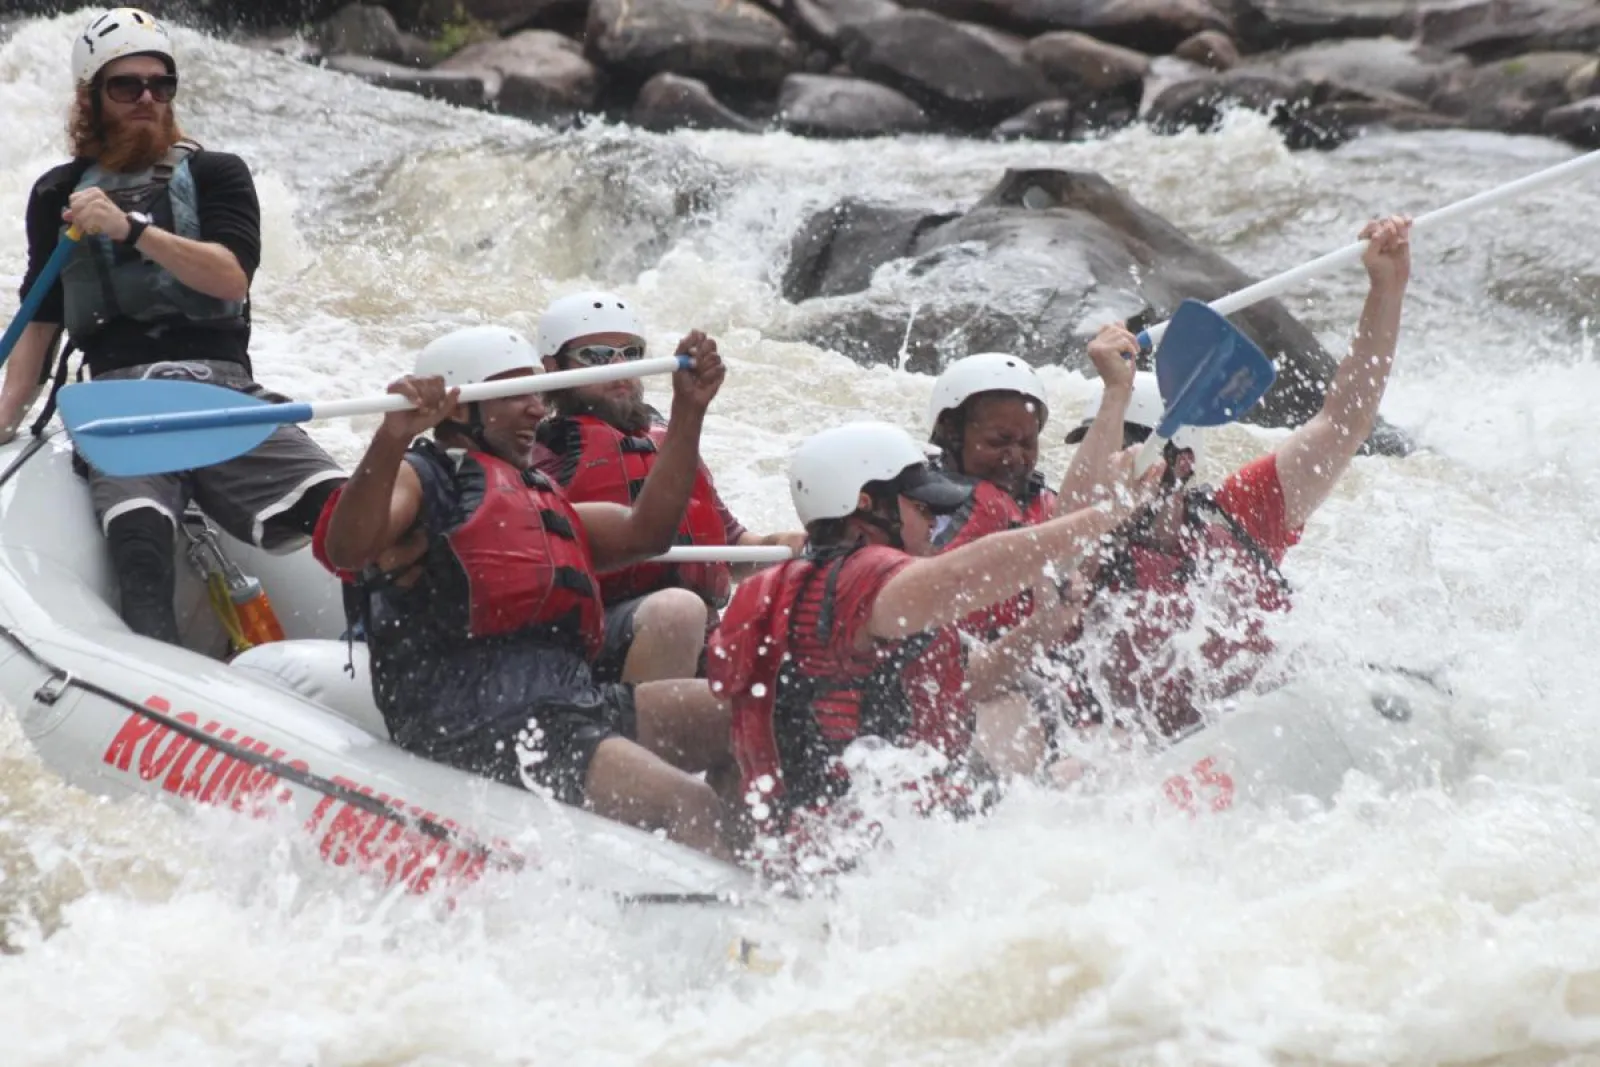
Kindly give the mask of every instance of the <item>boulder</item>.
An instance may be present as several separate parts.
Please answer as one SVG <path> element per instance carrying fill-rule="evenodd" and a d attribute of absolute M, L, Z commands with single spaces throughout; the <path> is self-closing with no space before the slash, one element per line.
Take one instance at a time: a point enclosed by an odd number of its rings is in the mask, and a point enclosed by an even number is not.
<path fill-rule="evenodd" d="M 1456 72 L 1430 100 L 1431 106 L 1441 113 L 1461 118 L 1468 126 L 1511 133 L 1539 133 L 1545 113 L 1571 102 L 1568 85 L 1575 73 L 1585 68 L 1592 58 L 1580 53 L 1555 52 L 1551 53 L 1533 53 Z"/>
<path fill-rule="evenodd" d="M 1042 76 L 1022 59 L 1020 41 L 1015 47 L 984 29 L 919 11 L 910 11 L 845 27 L 839 37 L 847 64 L 859 75 L 891 86 L 914 100 L 935 118 L 968 128 L 983 128 L 1052 93 Z"/>
<path fill-rule="evenodd" d="M 1412 32 L 1418 0 L 1233 0 L 1231 10 L 1238 40 L 1246 51 L 1254 52 L 1339 38 L 1361 38 L 1391 35 L 1406 37 Z"/>
<path fill-rule="evenodd" d="M 785 79 L 780 91 L 778 104 L 780 121 L 784 128 L 804 135 L 828 137 L 858 137 L 923 131 L 930 125 L 927 114 L 906 96 L 888 87 L 856 78 L 809 74 L 794 74 Z"/>
<path fill-rule="evenodd" d="M 357 3 L 351 3 L 341 8 L 318 26 L 316 36 L 319 47 L 324 54 L 342 54 L 359 55 L 398 62 L 403 47 L 399 28 L 390 12 L 382 6 Z"/>
<path fill-rule="evenodd" d="M 1000 140 L 1076 141 L 1086 138 L 1095 126 L 1073 101 L 1062 99 L 1040 101 L 999 124 L 994 129 L 993 136 Z"/>
<path fill-rule="evenodd" d="M 902 6 L 922 8 L 950 18 L 995 26 L 1030 35 L 1057 30 L 1081 31 L 1099 39 L 1150 54 L 1165 54 L 1189 37 L 1205 30 L 1231 31 L 1231 23 L 1211 0 L 901 0 Z"/>
<path fill-rule="evenodd" d="M 1600 4 L 1592 0 L 1455 0 L 1422 7 L 1417 16 L 1417 33 L 1421 44 L 1464 53 L 1478 59 L 1492 59 L 1539 51 L 1600 51 Z"/>
<path fill-rule="evenodd" d="M 595 109 L 603 81 L 603 74 L 585 58 L 582 47 L 569 39 L 547 30 L 526 30 L 513 35 L 468 46 L 437 65 L 436 70 L 469 73 L 482 79 L 487 95 L 503 113 L 539 121 L 557 120 Z"/>
<path fill-rule="evenodd" d="M 1541 130 L 1545 135 L 1560 138 L 1580 147 L 1591 149 L 1600 148 L 1600 95 L 1588 97 L 1546 112 L 1541 123 Z"/>
<path fill-rule="evenodd" d="M 1194 35 L 1179 44 L 1173 55 L 1216 71 L 1229 70 L 1240 63 L 1240 54 L 1232 38 L 1220 31 L 1208 30 Z"/>
<path fill-rule="evenodd" d="M 1012 170 L 989 194 L 960 216 L 934 215 L 849 200 L 810 219 L 793 243 L 783 289 L 786 298 L 801 303 L 794 320 L 800 336 L 869 363 L 898 363 L 904 345 L 908 368 L 931 373 L 972 350 L 1009 350 L 1036 364 L 1086 365 L 1086 340 L 1094 325 L 1112 318 L 1166 319 L 1185 297 L 1211 301 L 1254 280 L 1095 174 L 1053 170 Z M 1316 411 L 1336 362 L 1280 303 L 1268 300 L 1229 317 L 1279 363 L 1278 382 L 1248 420 L 1269 425 L 1298 425 Z"/>
<path fill-rule="evenodd" d="M 487 100 L 483 80 L 475 75 L 449 71 L 421 70 L 363 56 L 334 55 L 326 58 L 325 66 L 329 69 L 353 75 L 379 87 L 410 92 L 458 106 L 480 108 L 486 106 Z"/>
<path fill-rule="evenodd" d="M 1219 126 L 1223 113 L 1230 108 L 1244 108 L 1266 114 L 1291 149 L 1330 149 L 1347 142 L 1369 126 L 1401 130 L 1447 129 L 1463 125 L 1459 119 L 1436 113 L 1414 98 L 1378 89 L 1360 90 L 1333 82 L 1288 78 L 1241 67 L 1229 72 L 1180 81 L 1164 89 L 1149 105 L 1145 117 L 1157 131 L 1169 132 L 1190 128 L 1209 130 Z"/>
<path fill-rule="evenodd" d="M 1028 42 L 1023 55 L 1064 97 L 1079 99 L 1092 99 L 1110 94 L 1137 101 L 1141 93 L 1143 80 L 1150 67 L 1149 57 L 1139 52 L 1104 42 L 1076 31 L 1057 31 L 1040 35 Z"/>
<path fill-rule="evenodd" d="M 792 17 L 801 34 L 815 43 L 832 48 L 838 45 L 840 32 L 844 27 L 896 14 L 901 8 L 891 0 L 792 0 Z"/>
<path fill-rule="evenodd" d="M 641 78 L 665 72 L 731 85 L 778 86 L 786 76 L 799 70 L 804 56 L 798 43 L 776 17 L 746 0 L 675 0 L 671 3 L 648 3 L 637 0 L 592 0 L 586 35 L 590 56 L 608 68 L 619 68 Z"/>
<path fill-rule="evenodd" d="M 661 131 L 683 127 L 698 129 L 728 129 L 751 133 L 760 132 L 761 126 L 720 103 L 705 82 L 664 72 L 654 77 L 642 85 L 632 110 L 631 121 L 642 128 Z"/>
<path fill-rule="evenodd" d="M 386 4 L 401 24 L 432 32 L 450 24 L 476 24 L 486 26 L 501 34 L 532 27 L 573 26 L 581 28 L 589 0 L 386 0 Z"/>
<path fill-rule="evenodd" d="M 1362 90 L 1378 90 L 1405 95 L 1419 101 L 1426 101 L 1448 81 L 1451 75 L 1471 66 L 1466 57 L 1389 37 L 1324 42 L 1290 50 L 1276 56 L 1253 59 L 1248 69 L 1296 80 L 1327 81 Z"/>

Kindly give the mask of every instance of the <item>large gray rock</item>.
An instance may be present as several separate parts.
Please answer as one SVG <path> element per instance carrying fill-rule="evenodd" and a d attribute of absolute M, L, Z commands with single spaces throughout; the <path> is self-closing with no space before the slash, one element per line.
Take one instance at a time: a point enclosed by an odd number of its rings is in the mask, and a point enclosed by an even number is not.
<path fill-rule="evenodd" d="M 923 131 L 930 125 L 927 114 L 907 97 L 885 86 L 855 78 L 808 74 L 794 74 L 785 79 L 779 94 L 779 119 L 785 128 L 804 135 L 831 137 L 859 137 Z"/>
<path fill-rule="evenodd" d="M 526 30 L 512 36 L 470 45 L 436 66 L 435 70 L 463 72 L 481 77 L 489 96 L 501 112 L 538 121 L 560 120 L 594 109 L 603 83 L 603 74 L 585 58 L 581 45 L 551 31 Z"/>
<path fill-rule="evenodd" d="M 1039 102 L 997 125 L 991 134 L 998 140 L 1033 140 L 1066 142 L 1085 139 L 1096 127 L 1097 123 L 1089 119 L 1080 106 L 1065 98 Z"/>
<path fill-rule="evenodd" d="M 1075 31 L 1058 31 L 1039 35 L 1028 42 L 1023 56 L 1065 97 L 1078 99 L 1099 97 L 1105 94 L 1129 95 L 1137 102 L 1141 93 L 1143 80 L 1150 68 L 1150 58 L 1141 52 L 1108 43 Z"/>
<path fill-rule="evenodd" d="M 503 34 L 529 27 L 546 27 L 576 23 L 580 28 L 589 0 L 384 0 L 400 24 L 433 32 L 448 24 L 466 22 L 488 25 Z"/>
<path fill-rule="evenodd" d="M 1541 127 L 1544 134 L 1565 140 L 1580 147 L 1593 149 L 1600 148 L 1600 95 L 1588 97 L 1551 110 L 1543 116 Z"/>
<path fill-rule="evenodd" d="M 896 208 L 848 202 L 813 217 L 794 241 L 784 283 L 784 297 L 800 303 L 800 332 L 806 339 L 835 348 L 864 363 L 896 363 L 904 343 L 910 369 L 932 372 L 973 350 L 1006 350 L 1037 364 L 1085 365 L 1087 333 L 1102 321 L 1145 314 L 1165 320 L 1185 297 L 1211 301 L 1254 280 L 1093 173 L 1046 170 L 1008 171 L 996 188 L 961 216 L 926 216 Z M 1279 365 L 1278 382 L 1249 419 L 1269 425 L 1296 425 L 1316 411 L 1336 362 L 1277 301 L 1266 301 L 1232 317 Z"/>
<path fill-rule="evenodd" d="M 996 26 L 1031 35 L 1056 30 L 1074 30 L 1149 54 L 1166 54 L 1188 37 L 1205 30 L 1230 31 L 1231 23 L 1211 0 L 901 0 L 902 6 L 922 8 L 955 19 Z"/>
<path fill-rule="evenodd" d="M 409 92 L 463 107 L 482 108 L 488 103 L 482 78 L 470 74 L 448 71 L 421 70 L 363 56 L 334 55 L 326 58 L 325 67 L 359 77 L 371 84 L 385 88 Z"/>
<path fill-rule="evenodd" d="M 916 10 L 845 27 L 839 34 L 844 56 L 851 69 L 865 77 L 894 87 L 924 107 L 932 117 L 968 128 L 985 127 L 1034 102 L 1053 95 L 1046 80 L 1022 58 L 1021 42 L 1011 44 L 985 29 Z"/>
<path fill-rule="evenodd" d="M 319 47 L 324 54 L 340 54 L 361 55 L 394 62 L 404 62 L 405 43 L 392 14 L 384 7 L 373 4 L 351 3 L 339 9 L 318 27 L 316 36 Z"/>
<path fill-rule="evenodd" d="M 1410 130 L 1453 128 L 1462 124 L 1459 119 L 1435 113 L 1413 98 L 1379 89 L 1361 90 L 1331 82 L 1296 79 L 1238 67 L 1232 71 L 1180 81 L 1166 87 L 1151 102 L 1144 117 L 1160 133 L 1186 129 L 1212 130 L 1220 124 L 1224 111 L 1238 107 L 1266 114 L 1291 149 L 1329 149 L 1344 143 L 1371 127 Z"/>
<path fill-rule="evenodd" d="M 832 47 L 837 45 L 840 33 L 844 27 L 896 14 L 901 8 L 892 0 L 792 0 L 790 11 L 802 34 L 818 44 Z"/>
<path fill-rule="evenodd" d="M 1225 71 L 1237 66 L 1240 61 L 1240 53 L 1233 39 L 1220 31 L 1208 30 L 1194 35 L 1178 45 L 1173 54 L 1177 57 L 1216 71 Z"/>
<path fill-rule="evenodd" d="M 1390 35 L 1410 37 L 1419 0 L 1230 0 L 1238 40 L 1249 52 L 1338 38 L 1360 38 Z"/>
<path fill-rule="evenodd" d="M 706 129 L 728 129 L 751 133 L 760 132 L 760 125 L 735 112 L 720 102 L 705 83 L 698 80 L 664 72 L 648 80 L 641 88 L 632 110 L 631 121 L 642 128 L 661 131 L 679 128 Z"/>
<path fill-rule="evenodd" d="M 1298 80 L 1327 81 L 1365 90 L 1380 90 L 1404 95 L 1425 102 L 1455 73 L 1471 65 L 1466 57 L 1389 37 L 1324 42 L 1294 49 L 1274 56 L 1253 59 L 1246 68 Z"/>
<path fill-rule="evenodd" d="M 1427 5 L 1419 11 L 1417 33 L 1422 44 L 1462 52 L 1479 59 L 1499 58 L 1534 51 L 1594 51 L 1600 48 L 1600 4 L 1592 0 L 1451 0 Z"/>
<path fill-rule="evenodd" d="M 1468 126 L 1512 133 L 1538 133 L 1545 113 L 1573 101 L 1568 83 L 1593 60 L 1580 52 L 1533 53 L 1457 72 L 1430 100 L 1435 111 L 1461 118 Z"/>
<path fill-rule="evenodd" d="M 670 3 L 641 0 L 592 0 L 586 38 L 591 56 L 608 67 L 621 68 L 641 77 L 667 72 L 716 82 L 777 87 L 786 76 L 799 70 L 803 59 L 799 45 L 779 19 L 746 0 L 674 0 Z"/>

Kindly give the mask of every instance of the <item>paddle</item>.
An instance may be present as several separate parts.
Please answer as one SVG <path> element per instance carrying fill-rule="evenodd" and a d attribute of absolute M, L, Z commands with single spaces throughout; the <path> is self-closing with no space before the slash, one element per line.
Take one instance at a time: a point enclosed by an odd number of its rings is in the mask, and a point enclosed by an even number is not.
<path fill-rule="evenodd" d="M 1415 218 L 1412 225 L 1413 232 L 1462 216 L 1479 209 L 1503 202 L 1523 193 L 1553 185 L 1600 166 L 1600 149 L 1479 193 Z M 1285 292 L 1304 280 L 1327 271 L 1360 262 L 1368 242 L 1359 240 L 1309 262 L 1210 302 L 1208 306 L 1224 316 Z M 1171 326 L 1171 321 L 1146 328 L 1137 337 L 1147 352 Z"/>
<path fill-rule="evenodd" d="M 1564 181 L 1600 165 L 1600 149 L 1479 193 L 1420 216 L 1412 222 L 1413 231 L 1453 219 L 1524 193 Z M 1282 293 L 1317 274 L 1361 261 L 1368 242 L 1361 240 L 1211 302 L 1206 306 L 1221 317 Z M 1181 425 L 1217 425 L 1240 417 L 1261 398 L 1259 393 L 1244 404 L 1211 405 L 1210 415 L 1219 410 L 1232 410 L 1232 416 L 1212 423 L 1192 419 L 1193 411 L 1179 413 L 1176 400 L 1170 400 L 1157 433 L 1148 438 L 1136 460 L 1136 470 L 1142 473 L 1154 460 L 1170 436 Z M 1163 376 L 1160 362 L 1167 352 L 1165 344 L 1157 354 L 1157 371 L 1163 398 L 1172 397 L 1177 377 L 1193 382 L 1206 353 L 1198 348 L 1198 342 L 1184 341 L 1172 363 L 1180 369 Z M 1181 311 L 1167 322 L 1150 326 L 1137 335 L 1144 351 L 1158 344 L 1183 315 Z M 1203 391 L 1188 398 L 1188 407 L 1206 413 L 1207 402 Z M 1236 338 L 1213 339 L 1213 343 L 1250 343 L 1235 328 L 1223 324 Z M 1182 367 L 1195 367 L 1189 374 L 1181 373 Z M 1240 392 L 1236 399 L 1241 402 L 1248 393 Z"/>
<path fill-rule="evenodd" d="M 784 545 L 714 546 L 675 546 L 660 556 L 652 557 L 651 562 L 680 563 L 705 562 L 754 563 L 783 562 L 794 558 L 791 549 Z"/>
<path fill-rule="evenodd" d="M 1167 409 L 1135 458 L 1135 472 L 1141 474 L 1160 456 L 1164 445 L 1183 426 L 1213 426 L 1235 421 L 1257 403 L 1275 380 L 1276 368 L 1257 346 L 1213 308 L 1194 300 L 1184 300 L 1169 325 L 1156 356 L 1156 375 Z"/>
<path fill-rule="evenodd" d="M 405 397 L 394 395 L 335 401 L 270 403 L 224 387 L 189 381 L 134 379 L 73 384 L 60 390 L 58 405 L 64 424 L 86 462 L 113 477 L 147 475 L 200 468 L 245 454 L 266 439 L 279 424 L 406 410 L 413 406 Z M 686 369 L 691 365 L 688 356 L 679 355 L 477 383 L 460 388 L 461 402 L 474 402 L 534 392 L 545 392 Z"/>
<path fill-rule="evenodd" d="M 35 282 L 23 300 L 15 316 L 0 339 L 0 366 L 5 363 L 23 332 L 47 294 L 54 285 L 65 265 L 67 259 L 83 236 L 76 226 L 70 226 L 53 251 Z"/>

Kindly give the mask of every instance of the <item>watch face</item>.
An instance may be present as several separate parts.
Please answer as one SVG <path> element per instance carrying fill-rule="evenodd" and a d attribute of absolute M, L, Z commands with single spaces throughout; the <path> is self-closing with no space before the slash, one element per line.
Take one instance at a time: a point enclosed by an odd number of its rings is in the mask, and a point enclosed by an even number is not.
<path fill-rule="evenodd" d="M 143 212 L 131 212 L 128 217 L 134 221 L 145 225 L 149 225 L 151 221 L 150 216 Z"/>

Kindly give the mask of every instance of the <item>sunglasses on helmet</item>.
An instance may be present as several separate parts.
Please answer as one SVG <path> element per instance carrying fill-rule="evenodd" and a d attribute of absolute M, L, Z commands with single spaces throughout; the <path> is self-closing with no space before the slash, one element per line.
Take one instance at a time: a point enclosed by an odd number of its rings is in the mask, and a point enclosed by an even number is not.
<path fill-rule="evenodd" d="M 632 344 L 620 347 L 601 344 L 588 344 L 572 348 L 563 349 L 561 355 L 572 364 L 589 367 L 609 364 L 620 360 L 630 362 L 643 358 L 645 351 L 645 344 Z"/>
<path fill-rule="evenodd" d="M 149 77 L 125 74 L 106 77 L 104 84 L 106 95 L 114 102 L 128 104 L 138 101 L 147 90 L 155 102 L 166 103 L 173 99 L 178 89 L 178 79 L 176 75 L 166 74 Z"/>

